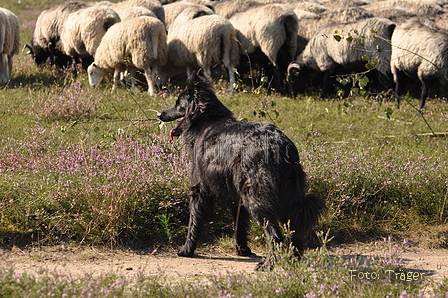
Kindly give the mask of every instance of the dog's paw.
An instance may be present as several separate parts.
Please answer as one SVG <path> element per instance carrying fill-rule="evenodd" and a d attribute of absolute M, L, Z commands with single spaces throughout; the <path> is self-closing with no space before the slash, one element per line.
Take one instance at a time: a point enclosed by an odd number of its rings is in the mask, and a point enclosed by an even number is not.
<path fill-rule="evenodd" d="M 237 255 L 242 256 L 248 256 L 252 254 L 251 249 L 246 245 L 244 246 L 238 246 L 234 247 L 236 248 Z"/>
<path fill-rule="evenodd" d="M 274 269 L 274 263 L 272 259 L 267 259 L 269 258 L 265 259 L 265 260 L 258 263 L 255 268 L 255 271 L 270 271 Z"/>
<path fill-rule="evenodd" d="M 180 247 L 177 253 L 178 256 L 187 257 L 192 257 L 194 253 L 194 250 L 188 249 L 190 248 L 186 245 L 185 245 L 181 247 Z"/>

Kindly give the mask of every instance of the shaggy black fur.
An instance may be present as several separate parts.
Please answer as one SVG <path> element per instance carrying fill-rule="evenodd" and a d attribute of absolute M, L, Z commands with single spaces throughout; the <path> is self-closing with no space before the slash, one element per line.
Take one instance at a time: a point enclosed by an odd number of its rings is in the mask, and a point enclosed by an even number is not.
<path fill-rule="evenodd" d="M 191 172 L 191 183 L 190 218 L 186 242 L 178 251 L 179 256 L 191 257 L 197 246 L 204 225 L 211 215 L 214 201 L 225 203 L 232 211 L 235 224 L 235 247 L 238 254 L 244 256 L 250 255 L 251 251 L 247 244 L 247 236 L 250 218 L 264 226 L 270 247 L 266 260 L 258 265 L 256 269 L 265 269 L 273 266 L 272 242 L 281 242 L 283 238 L 278 222 L 285 224 L 290 220 L 290 228 L 293 232 L 293 241 L 298 256 L 302 255 L 304 248 L 302 242 L 307 232 L 315 226 L 321 213 L 325 210 L 325 202 L 318 194 L 305 195 L 306 185 L 306 176 L 300 164 L 297 149 L 291 140 L 276 127 L 270 124 L 253 122 L 249 123 L 236 121 L 231 112 L 218 100 L 210 83 L 202 74 L 194 73 L 187 81 L 187 88 L 178 98 L 174 107 L 165 110 L 158 115 L 159 119 L 166 122 L 184 117 L 172 131 L 171 136 L 180 136 L 188 146 L 192 163 Z"/>

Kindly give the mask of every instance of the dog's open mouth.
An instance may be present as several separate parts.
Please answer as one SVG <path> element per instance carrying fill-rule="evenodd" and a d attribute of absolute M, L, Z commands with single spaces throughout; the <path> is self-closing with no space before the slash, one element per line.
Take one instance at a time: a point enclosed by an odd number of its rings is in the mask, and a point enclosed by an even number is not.
<path fill-rule="evenodd" d="M 181 135 L 182 131 L 182 126 L 185 119 L 186 118 L 182 118 L 177 124 L 170 132 L 170 138 L 173 142 L 175 136 L 177 137 Z"/>

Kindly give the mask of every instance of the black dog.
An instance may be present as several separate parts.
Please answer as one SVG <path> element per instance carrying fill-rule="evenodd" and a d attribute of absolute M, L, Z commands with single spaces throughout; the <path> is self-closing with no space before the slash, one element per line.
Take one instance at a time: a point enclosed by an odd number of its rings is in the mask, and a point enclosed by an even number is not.
<path fill-rule="evenodd" d="M 300 164 L 297 150 L 293 142 L 276 127 L 269 124 L 240 122 L 236 121 L 231 112 L 218 100 L 210 83 L 202 74 L 193 73 L 187 81 L 187 88 L 179 96 L 174 107 L 164 110 L 158 115 L 159 119 L 166 122 L 184 117 L 171 132 L 171 137 L 181 135 L 188 148 L 192 163 L 191 172 L 191 181 L 190 218 L 186 243 L 178 250 L 178 255 L 188 257 L 192 256 L 197 246 L 202 229 L 212 211 L 214 201 L 224 202 L 232 211 L 235 224 L 235 247 L 238 254 L 244 256 L 250 255 L 251 251 L 247 244 L 247 234 L 249 226 L 249 217 L 264 226 L 270 247 L 266 260 L 258 265 L 256 269 L 270 268 L 273 264 L 272 242 L 281 242 L 283 238 L 278 222 L 285 224 L 289 222 L 293 235 L 293 244 L 299 257 L 303 254 L 303 240 L 307 232 L 315 226 L 320 214 L 326 209 L 324 200 L 317 194 L 305 195 L 306 183 L 306 176 Z"/>

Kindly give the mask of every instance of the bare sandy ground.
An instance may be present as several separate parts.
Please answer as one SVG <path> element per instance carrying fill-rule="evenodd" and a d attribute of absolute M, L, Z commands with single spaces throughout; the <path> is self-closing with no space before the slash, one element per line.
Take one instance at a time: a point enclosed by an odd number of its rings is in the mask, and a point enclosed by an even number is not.
<path fill-rule="evenodd" d="M 120 276 L 133 276 L 137 273 L 142 273 L 146 275 L 165 275 L 169 277 L 185 278 L 213 274 L 254 273 L 254 268 L 266 252 L 260 251 L 250 257 L 240 257 L 224 251 L 220 248 L 212 245 L 202 246 L 193 258 L 177 257 L 175 249 L 171 248 L 165 248 L 152 251 L 138 251 L 82 247 L 69 247 L 62 245 L 58 246 L 33 248 L 25 250 L 17 248 L 9 249 L 0 249 L 0 268 L 13 268 L 16 274 L 26 273 L 36 274 L 44 270 L 70 276 L 74 278 L 89 275 L 96 276 L 108 273 L 114 273 Z M 425 273 L 425 278 L 433 278 L 437 280 L 448 278 L 448 249 L 427 249 L 416 247 L 407 247 L 400 254 L 406 269 L 419 270 Z M 359 244 L 341 245 L 330 248 L 330 253 L 335 255 L 350 256 L 358 256 L 377 255 L 379 248 L 373 244 Z"/>

